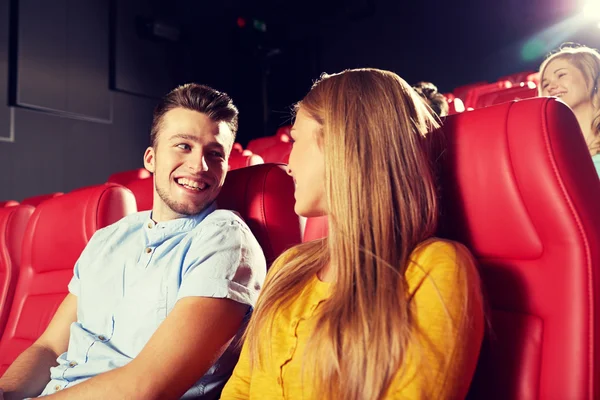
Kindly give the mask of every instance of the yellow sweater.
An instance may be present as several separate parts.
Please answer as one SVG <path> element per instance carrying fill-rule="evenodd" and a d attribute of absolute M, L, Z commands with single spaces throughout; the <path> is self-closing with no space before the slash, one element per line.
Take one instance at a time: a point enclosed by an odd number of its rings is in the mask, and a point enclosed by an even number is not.
<path fill-rule="evenodd" d="M 419 246 L 411 255 L 411 262 L 406 272 L 406 277 L 413 300 L 416 324 L 414 333 L 417 344 L 407 350 L 403 368 L 398 372 L 388 390 L 386 399 L 459 399 L 465 397 L 476 365 L 483 336 L 483 310 L 477 270 L 470 254 L 461 244 L 436 239 Z M 260 368 L 250 369 L 249 356 L 247 346 L 243 346 L 239 361 L 222 394 L 222 399 L 323 399 L 322 394 L 316 392 L 310 378 L 310 369 L 303 365 L 302 356 L 315 322 L 313 315 L 321 303 L 329 297 L 330 284 L 322 282 L 315 276 L 292 305 L 279 313 L 273 325 L 274 336 L 261 338 L 261 355 L 270 346 L 271 359 L 266 361 Z"/>

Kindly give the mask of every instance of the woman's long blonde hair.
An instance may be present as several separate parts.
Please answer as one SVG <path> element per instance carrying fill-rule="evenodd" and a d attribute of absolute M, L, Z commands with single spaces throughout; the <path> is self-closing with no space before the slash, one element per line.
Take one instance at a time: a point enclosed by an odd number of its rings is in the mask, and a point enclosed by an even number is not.
<path fill-rule="evenodd" d="M 438 218 L 438 200 L 433 170 L 428 153 L 428 134 L 437 127 L 437 123 L 415 91 L 395 73 L 375 69 L 356 69 L 333 75 L 323 75 L 298 105 L 321 125 L 320 140 L 325 156 L 326 181 L 326 197 L 329 209 L 329 238 L 298 245 L 274 263 L 277 272 L 268 277 L 246 333 L 252 364 L 259 368 L 268 356 L 259 351 L 261 344 L 269 340 L 278 310 L 291 304 L 320 269 L 330 262 L 334 276 L 331 295 L 320 309 L 315 330 L 307 345 L 304 362 L 315 370 L 315 381 L 308 383 L 326 398 L 351 400 L 382 398 L 402 363 L 411 335 L 413 320 L 410 310 L 405 273 L 411 252 L 422 242 L 434 235 Z"/>
<path fill-rule="evenodd" d="M 562 46 L 558 51 L 550 55 L 540 66 L 540 79 L 543 79 L 544 73 L 547 66 L 551 61 L 558 59 L 565 59 L 582 73 L 590 94 L 590 100 L 595 110 L 591 123 L 591 127 L 593 134 L 593 139 L 587 143 L 591 155 L 600 154 L 600 54 L 597 50 L 584 46 Z M 539 87 L 539 95 L 542 96 L 542 84 Z"/>

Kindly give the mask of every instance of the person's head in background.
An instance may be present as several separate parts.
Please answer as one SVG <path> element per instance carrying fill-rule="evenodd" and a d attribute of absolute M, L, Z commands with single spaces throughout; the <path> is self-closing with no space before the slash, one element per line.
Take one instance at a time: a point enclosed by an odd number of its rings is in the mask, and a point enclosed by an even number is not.
<path fill-rule="evenodd" d="M 563 46 L 556 52 L 550 55 L 540 66 L 540 78 L 539 95 L 544 96 L 554 96 L 558 97 L 571 108 L 576 116 L 591 154 L 593 156 L 600 153 L 600 54 L 597 50 L 582 46 Z"/>
<path fill-rule="evenodd" d="M 412 320 L 405 292 L 407 286 L 405 274 L 410 253 L 421 243 L 435 235 L 438 217 L 438 199 L 433 168 L 428 149 L 432 139 L 429 134 L 439 126 L 425 103 L 407 83 L 394 73 L 375 69 L 356 69 L 321 77 L 296 108 L 296 119 L 291 133 L 294 143 L 287 170 L 295 182 L 296 213 L 306 217 L 328 215 L 329 233 L 326 239 L 306 243 L 296 247 L 293 259 L 284 267 L 285 271 L 263 290 L 248 332 L 251 348 L 257 349 L 259 326 L 267 324 L 277 310 L 290 304 L 302 291 L 306 282 L 317 274 L 323 280 L 334 282 L 332 294 L 320 318 L 321 324 L 311 340 L 312 347 L 307 348 L 306 356 L 315 358 L 318 379 L 314 384 L 326 393 L 333 393 L 335 398 L 355 398 L 357 393 L 369 394 L 363 398 L 378 398 L 395 374 L 411 334 Z M 372 329 L 368 335 L 377 348 L 367 354 L 360 352 L 365 340 L 363 328 L 367 313 Z M 350 373 L 359 365 L 372 372 L 367 375 Z M 343 343 L 345 357 L 338 357 L 338 350 Z M 390 314 L 389 307 L 399 312 Z"/>
<path fill-rule="evenodd" d="M 445 97 L 440 93 L 439 93 L 437 88 L 434 84 L 430 82 L 426 82 L 422 81 L 417 83 L 413 85 L 413 89 L 426 101 L 429 106 L 439 117 L 443 117 L 448 115 L 449 110 L 449 106 L 447 101 Z"/>

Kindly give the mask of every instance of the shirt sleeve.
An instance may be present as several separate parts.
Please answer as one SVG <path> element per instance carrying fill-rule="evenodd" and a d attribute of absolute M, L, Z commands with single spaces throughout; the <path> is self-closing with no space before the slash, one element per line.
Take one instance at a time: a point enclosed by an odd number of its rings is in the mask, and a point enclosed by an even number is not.
<path fill-rule="evenodd" d="M 70 293 L 78 297 L 80 296 L 80 286 L 79 265 L 81 260 L 81 256 L 80 258 L 76 263 L 74 268 L 74 272 L 73 276 L 68 285 L 68 289 Z"/>
<path fill-rule="evenodd" d="M 412 342 L 409 345 L 402 367 L 392 382 L 389 399 L 452 399 L 465 398 L 476 366 L 483 337 L 484 318 L 479 276 L 473 259 L 468 250 L 458 243 L 444 242 L 440 241 L 417 253 L 407 277 L 411 297 L 411 304 L 415 326 Z"/>
<path fill-rule="evenodd" d="M 220 298 L 227 298 L 246 305 L 254 306 L 266 275 L 266 262 L 261 247 L 246 225 L 232 216 L 227 219 L 219 219 L 215 221 L 204 221 L 208 224 L 202 227 L 200 233 L 193 238 L 182 268 L 181 285 L 179 289 L 177 300 L 185 297 L 194 296 Z"/>

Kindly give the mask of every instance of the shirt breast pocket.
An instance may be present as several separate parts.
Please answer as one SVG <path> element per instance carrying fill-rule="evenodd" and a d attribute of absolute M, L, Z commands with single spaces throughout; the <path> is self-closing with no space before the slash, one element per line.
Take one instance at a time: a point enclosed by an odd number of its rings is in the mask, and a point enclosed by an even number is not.
<path fill-rule="evenodd" d="M 147 276 L 148 279 L 144 279 L 132 286 L 126 288 L 125 295 L 117 308 L 115 315 L 115 331 L 118 332 L 120 337 L 125 338 L 125 343 L 129 343 L 131 347 L 127 352 L 133 357 L 138 354 L 158 328 L 165 318 L 166 311 L 166 289 L 163 285 L 163 281 L 158 277 Z"/>

